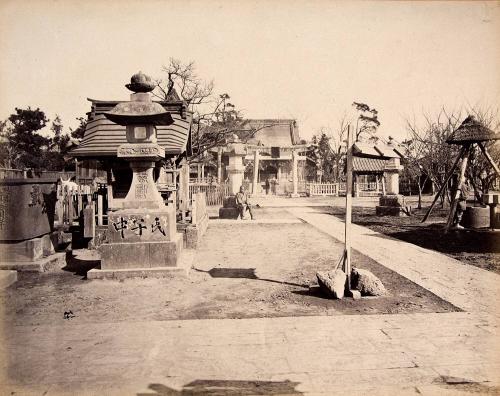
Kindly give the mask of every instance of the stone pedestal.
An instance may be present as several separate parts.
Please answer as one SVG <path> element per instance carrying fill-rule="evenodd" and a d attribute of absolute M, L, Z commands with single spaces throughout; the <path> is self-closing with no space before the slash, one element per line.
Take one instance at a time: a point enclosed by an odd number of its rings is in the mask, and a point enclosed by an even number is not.
<path fill-rule="evenodd" d="M 401 216 L 405 215 L 405 211 L 406 205 L 405 200 L 403 196 L 398 194 L 394 194 L 390 195 L 384 195 L 379 198 L 379 204 L 376 208 L 376 214 L 379 216 Z"/>
<path fill-rule="evenodd" d="M 228 164 L 227 171 L 229 178 L 229 194 L 233 195 L 238 192 L 243 183 L 243 179 L 244 175 L 245 167 L 243 163 L 243 159 L 246 154 L 243 143 L 233 143 L 229 148 L 230 150 L 228 154 L 229 159 Z"/>

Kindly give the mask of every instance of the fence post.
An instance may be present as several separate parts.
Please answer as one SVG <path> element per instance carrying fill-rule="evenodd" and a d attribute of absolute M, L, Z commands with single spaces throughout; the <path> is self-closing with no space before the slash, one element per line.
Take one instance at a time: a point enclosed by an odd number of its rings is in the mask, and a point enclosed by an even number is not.
<path fill-rule="evenodd" d="M 191 203 L 192 208 L 191 213 L 191 224 L 196 225 L 197 223 L 197 200 L 198 194 L 194 194 L 196 195 L 193 195 Z"/>
<path fill-rule="evenodd" d="M 103 196 L 100 194 L 98 194 L 97 197 L 97 222 L 98 226 L 102 226 L 103 224 Z"/>
<path fill-rule="evenodd" d="M 82 186 L 78 185 L 77 188 L 76 192 L 77 194 L 77 215 L 79 216 L 81 212 L 83 209 L 83 190 Z"/>

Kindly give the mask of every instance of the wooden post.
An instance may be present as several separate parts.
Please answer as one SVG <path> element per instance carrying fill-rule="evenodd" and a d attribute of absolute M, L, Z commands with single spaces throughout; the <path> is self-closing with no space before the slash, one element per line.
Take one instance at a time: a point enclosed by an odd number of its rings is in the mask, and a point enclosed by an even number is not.
<path fill-rule="evenodd" d="M 83 210 L 84 233 L 84 238 L 94 238 L 95 236 L 95 214 L 94 203 L 89 203 Z"/>
<path fill-rule="evenodd" d="M 222 147 L 218 147 L 217 156 L 217 182 L 220 184 L 222 181 Z"/>
<path fill-rule="evenodd" d="M 457 196 L 459 191 L 462 187 L 465 182 L 465 172 L 467 167 L 468 159 L 470 152 L 470 146 L 464 146 L 465 150 L 463 156 L 460 169 L 460 175 L 458 181 L 457 187 L 453 192 L 452 202 L 448 219 L 445 229 L 445 231 L 449 230 L 453 222 L 455 213 L 458 205 L 458 201 Z"/>
<path fill-rule="evenodd" d="M 478 142 L 478 144 L 481 150 L 485 156 L 488 161 L 495 171 L 498 177 L 500 177 L 500 170 L 498 166 L 494 161 L 488 152 L 486 148 L 483 144 L 482 142 Z"/>
<path fill-rule="evenodd" d="M 253 196 L 257 195 L 258 191 L 257 185 L 258 185 L 259 165 L 259 150 L 255 148 L 254 154 L 253 175 L 252 194 Z"/>
<path fill-rule="evenodd" d="M 197 165 L 197 182 L 200 183 L 201 183 L 201 165 L 199 162 Z"/>
<path fill-rule="evenodd" d="M 79 216 L 83 209 L 83 190 L 82 186 L 79 185 L 78 184 L 76 194 L 77 192 L 77 203 L 78 201 L 77 208 L 77 215 Z"/>
<path fill-rule="evenodd" d="M 459 161 L 463 156 L 466 150 L 469 150 L 464 146 L 463 146 L 452 167 L 449 173 L 446 177 L 444 182 L 438 192 L 435 196 L 433 201 L 431 205 L 424 216 L 424 217 L 421 222 L 425 222 L 432 210 L 442 192 L 446 186 L 449 180 L 452 176 L 457 165 Z M 434 186 L 434 181 L 433 184 Z"/>
<path fill-rule="evenodd" d="M 97 197 L 97 222 L 98 226 L 102 226 L 103 224 L 103 196 L 100 194 L 98 194 Z"/>
<path fill-rule="evenodd" d="M 296 152 L 297 151 L 292 149 L 292 176 L 293 190 L 291 196 L 294 197 L 298 197 L 298 157 L 297 159 L 298 153 Z"/>
<path fill-rule="evenodd" d="M 353 174 L 352 154 L 353 136 L 349 126 L 348 125 L 347 138 L 347 164 L 346 197 L 345 233 L 345 244 L 344 263 L 343 270 L 347 276 L 346 283 L 346 291 L 350 290 L 351 282 L 351 231 L 352 209 L 352 196 Z"/>

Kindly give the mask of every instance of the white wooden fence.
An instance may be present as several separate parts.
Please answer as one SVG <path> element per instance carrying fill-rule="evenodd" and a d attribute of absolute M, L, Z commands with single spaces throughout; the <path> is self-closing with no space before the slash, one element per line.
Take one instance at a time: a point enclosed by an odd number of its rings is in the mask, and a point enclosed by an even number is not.
<path fill-rule="evenodd" d="M 345 195 L 346 189 L 346 185 L 344 181 L 339 183 L 309 183 L 307 186 L 307 190 L 310 196 L 322 196 L 329 195 L 334 196 Z M 357 196 L 377 196 L 382 194 L 382 184 L 374 182 L 370 182 L 368 183 L 354 183 L 354 190 Z"/>
<path fill-rule="evenodd" d="M 209 206 L 222 206 L 225 197 L 229 196 L 229 186 L 223 183 L 219 184 L 194 183 L 189 185 L 189 199 L 192 200 L 194 194 L 202 192 L 206 194 L 206 204 Z"/>
<path fill-rule="evenodd" d="M 339 183 L 311 183 L 309 184 L 308 185 L 308 192 L 310 196 L 327 195 L 339 196 Z"/>

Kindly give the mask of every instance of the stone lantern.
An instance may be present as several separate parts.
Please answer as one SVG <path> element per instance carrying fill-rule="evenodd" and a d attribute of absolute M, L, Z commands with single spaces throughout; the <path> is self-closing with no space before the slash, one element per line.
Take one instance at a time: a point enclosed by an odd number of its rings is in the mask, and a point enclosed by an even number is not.
<path fill-rule="evenodd" d="M 126 127 L 126 143 L 118 146 L 117 157 L 128 161 L 133 173 L 131 185 L 121 209 L 108 214 L 108 229 L 107 236 L 108 242 L 100 246 L 101 260 L 101 270 L 93 270 L 89 272 L 90 278 L 107 277 L 116 277 L 117 270 L 131 270 L 133 277 L 139 270 L 139 275 L 144 276 L 144 270 L 172 269 L 176 268 L 183 240 L 176 230 L 176 216 L 175 205 L 165 205 L 153 179 L 153 170 L 156 162 L 165 157 L 164 149 L 157 143 L 156 125 L 169 125 L 174 122 L 170 114 L 158 103 L 153 102 L 151 92 L 155 86 L 151 78 L 140 72 L 132 76 L 131 83 L 125 86 L 133 92 L 130 97 L 130 101 L 120 103 L 104 115 L 113 122 Z"/>

